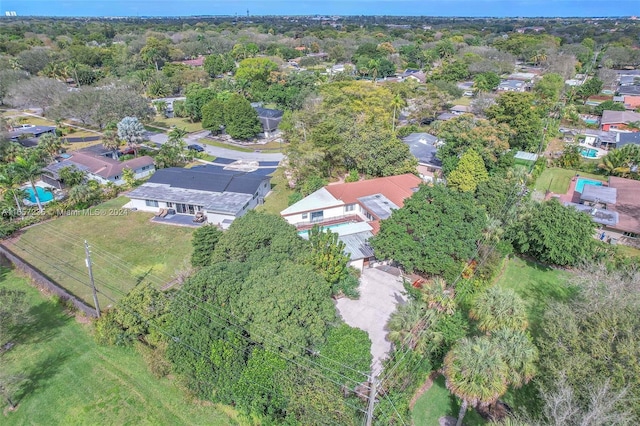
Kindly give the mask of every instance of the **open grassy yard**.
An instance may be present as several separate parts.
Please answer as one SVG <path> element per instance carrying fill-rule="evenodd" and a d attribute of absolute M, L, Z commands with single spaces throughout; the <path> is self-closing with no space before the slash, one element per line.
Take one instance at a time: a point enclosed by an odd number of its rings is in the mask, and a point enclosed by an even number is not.
<path fill-rule="evenodd" d="M 4 412 L 0 415 L 0 423 L 6 425 L 70 425 L 74 424 L 187 425 L 215 424 L 220 425 L 238 424 L 228 413 L 235 418 L 233 410 L 228 407 L 205 406 L 188 399 L 182 389 L 169 379 L 158 379 L 151 375 L 141 356 L 132 348 L 97 346 L 90 334 L 90 326 L 78 323 L 73 316 L 66 315 L 59 306 L 42 295 L 25 280 L 3 267 L 0 271 L 0 288 L 18 289 L 27 292 L 32 320 L 22 328 L 15 347 L 1 356 L 3 374 L 23 374 L 27 380 L 13 397 L 18 405 L 16 411 L 10 411 L 3 397 L 0 403 Z"/>
<path fill-rule="evenodd" d="M 265 203 L 262 205 L 257 207 L 256 210 L 278 215 L 279 215 L 281 211 L 288 207 L 288 203 L 289 197 L 294 191 L 290 189 L 284 174 L 284 169 L 279 167 L 273 175 L 271 182 L 272 191 L 270 195 L 265 198 Z"/>
<path fill-rule="evenodd" d="M 606 177 L 602 175 L 598 175 L 582 172 L 576 172 L 575 170 L 571 170 L 553 167 L 553 168 L 546 168 L 537 180 L 534 188 L 539 191 L 544 192 L 548 190 L 557 194 L 564 194 L 568 190 L 571 179 L 573 177 L 578 173 L 582 177 L 604 181 L 606 181 Z"/>
<path fill-rule="evenodd" d="M 168 129 L 170 129 L 172 125 L 182 129 L 186 129 L 188 133 L 195 132 L 203 130 L 200 122 L 192 123 L 189 119 L 176 117 L 170 118 L 166 118 L 162 116 L 157 115 L 154 121 L 149 125 L 153 127 L 158 127 Z"/>
<path fill-rule="evenodd" d="M 189 228 L 150 223 L 153 214 L 119 209 L 129 200 L 124 197 L 119 197 L 90 210 L 101 215 L 64 216 L 29 228 L 10 246 L 14 252 L 41 270 L 72 293 L 93 306 L 87 271 L 83 243 L 86 238 L 92 249 L 93 272 L 99 292 L 117 300 L 140 281 L 148 281 L 160 286 L 172 279 L 176 271 L 184 268 L 191 254 L 191 237 L 193 229 Z M 106 307 L 112 302 L 100 295 L 101 307 Z"/>
<path fill-rule="evenodd" d="M 439 418 L 445 416 L 451 416 L 457 418 L 460 406 L 459 399 L 450 394 L 445 385 L 445 377 L 441 375 L 435 379 L 431 388 L 424 393 L 417 401 L 412 411 L 412 420 L 414 426 L 437 426 L 439 423 Z M 467 426 L 478 426 L 488 424 L 473 409 L 469 409 L 465 415 L 463 423 Z"/>
<path fill-rule="evenodd" d="M 565 300 L 571 296 L 571 292 L 564 283 L 570 277 L 569 273 L 517 257 L 513 257 L 507 262 L 504 270 L 495 284 L 500 287 L 513 289 L 526 303 L 531 332 L 535 335 L 539 323 L 548 303 L 555 300 L 560 301 Z"/>
<path fill-rule="evenodd" d="M 224 148 L 240 152 L 253 152 L 256 150 L 253 148 L 244 147 L 217 141 L 207 138 L 203 138 L 198 140 L 199 143 L 216 147 Z"/>
<path fill-rule="evenodd" d="M 470 106 L 472 101 L 473 101 L 473 98 L 465 96 L 463 96 L 461 97 L 456 99 L 451 102 L 452 105 L 459 105 L 466 106 Z"/>

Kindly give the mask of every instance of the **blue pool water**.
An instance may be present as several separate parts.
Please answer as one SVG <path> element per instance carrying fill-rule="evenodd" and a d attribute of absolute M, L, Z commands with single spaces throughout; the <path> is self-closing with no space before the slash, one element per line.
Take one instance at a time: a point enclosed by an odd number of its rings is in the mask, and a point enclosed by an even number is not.
<path fill-rule="evenodd" d="M 36 186 L 37 193 L 41 203 L 47 203 L 53 200 L 54 196 L 53 193 L 41 187 Z M 25 193 L 26 191 L 27 196 L 26 200 L 30 201 L 31 203 L 36 204 L 37 203 L 32 187 L 27 187 L 29 188 L 25 188 Z"/>
<path fill-rule="evenodd" d="M 600 181 L 584 178 L 578 178 L 575 187 L 575 191 L 582 193 L 584 188 L 584 184 L 590 185 L 601 186 L 604 184 Z"/>
<path fill-rule="evenodd" d="M 587 124 L 591 124 L 593 125 L 598 124 L 598 119 L 587 118 L 582 120 Z"/>
<path fill-rule="evenodd" d="M 583 149 L 579 152 L 581 152 L 582 157 L 595 158 L 597 157 L 597 153 L 598 151 L 594 149 Z"/>

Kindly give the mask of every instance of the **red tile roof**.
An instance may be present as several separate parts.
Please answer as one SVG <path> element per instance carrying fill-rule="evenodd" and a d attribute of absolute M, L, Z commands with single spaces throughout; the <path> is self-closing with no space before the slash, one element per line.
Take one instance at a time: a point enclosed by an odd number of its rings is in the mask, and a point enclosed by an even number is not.
<path fill-rule="evenodd" d="M 178 62 L 186 65 L 196 67 L 202 67 L 204 63 L 205 58 L 204 56 L 200 56 L 195 59 L 186 60 L 180 61 Z"/>
<path fill-rule="evenodd" d="M 625 107 L 630 109 L 634 109 L 634 110 L 640 107 L 640 96 L 624 96 L 624 103 Z"/>
<path fill-rule="evenodd" d="M 356 182 L 335 184 L 326 186 L 325 189 L 329 192 L 336 198 L 341 200 L 347 204 L 356 203 L 358 198 L 370 195 L 381 194 L 391 201 L 399 207 L 404 206 L 404 200 L 413 194 L 413 188 L 417 188 L 422 181 L 416 176 L 412 174 L 401 175 L 370 179 Z"/>
<path fill-rule="evenodd" d="M 98 156 L 80 152 L 74 152 L 69 160 L 70 161 L 85 166 L 91 173 L 106 179 L 121 175 L 123 170 L 127 168 L 134 170 L 141 167 L 154 164 L 154 159 L 146 155 L 125 161 L 118 161 L 108 157 Z"/>
<path fill-rule="evenodd" d="M 609 177 L 609 187 L 617 188 L 617 199 L 615 205 L 608 205 L 607 209 L 618 212 L 619 217 L 619 221 L 615 228 L 622 231 L 640 234 L 640 197 L 637 196 L 640 194 L 640 181 L 616 177 Z"/>

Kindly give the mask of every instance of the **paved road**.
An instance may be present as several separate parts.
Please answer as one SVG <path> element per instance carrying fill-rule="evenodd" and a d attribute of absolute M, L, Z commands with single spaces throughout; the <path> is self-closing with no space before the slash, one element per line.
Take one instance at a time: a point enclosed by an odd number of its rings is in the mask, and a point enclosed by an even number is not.
<path fill-rule="evenodd" d="M 206 153 L 216 157 L 227 158 L 239 160 L 268 161 L 270 162 L 275 161 L 280 162 L 285 157 L 280 153 L 244 152 L 212 146 L 199 142 L 199 140 L 207 136 L 210 132 L 206 131 L 188 134 L 185 138 L 187 145 L 196 143 L 204 147 Z M 151 142 L 163 144 L 168 140 L 167 134 L 160 134 L 148 133 L 147 136 Z"/>

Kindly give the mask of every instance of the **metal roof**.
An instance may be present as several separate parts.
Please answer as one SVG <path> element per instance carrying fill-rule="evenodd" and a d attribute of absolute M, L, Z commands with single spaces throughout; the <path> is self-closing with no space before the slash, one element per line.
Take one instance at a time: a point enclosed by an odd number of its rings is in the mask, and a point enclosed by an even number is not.
<path fill-rule="evenodd" d="M 538 154 L 521 151 L 518 151 L 515 156 L 515 159 L 519 159 L 522 160 L 535 162 L 538 158 Z"/>
<path fill-rule="evenodd" d="M 227 192 L 223 193 L 173 187 L 167 184 L 147 182 L 141 186 L 131 191 L 128 195 L 130 198 L 189 204 L 203 206 L 208 212 L 229 213 L 235 215 L 242 210 L 247 203 L 254 197 L 250 194 Z"/>
<path fill-rule="evenodd" d="M 382 194 L 375 194 L 358 198 L 358 200 L 368 211 L 374 215 L 379 219 L 385 219 L 391 216 L 393 210 L 400 208 L 386 197 Z"/>
<path fill-rule="evenodd" d="M 581 201 L 585 201 L 602 203 L 607 204 L 615 204 L 617 200 L 617 192 L 616 188 L 586 184 L 585 184 L 582 192 L 580 198 Z"/>
<path fill-rule="evenodd" d="M 572 207 L 579 211 L 589 214 L 594 222 L 605 225 L 614 227 L 618 223 L 619 217 L 618 213 L 614 211 L 610 210 L 598 209 L 587 205 L 568 202 L 563 204 L 567 207 Z"/>

